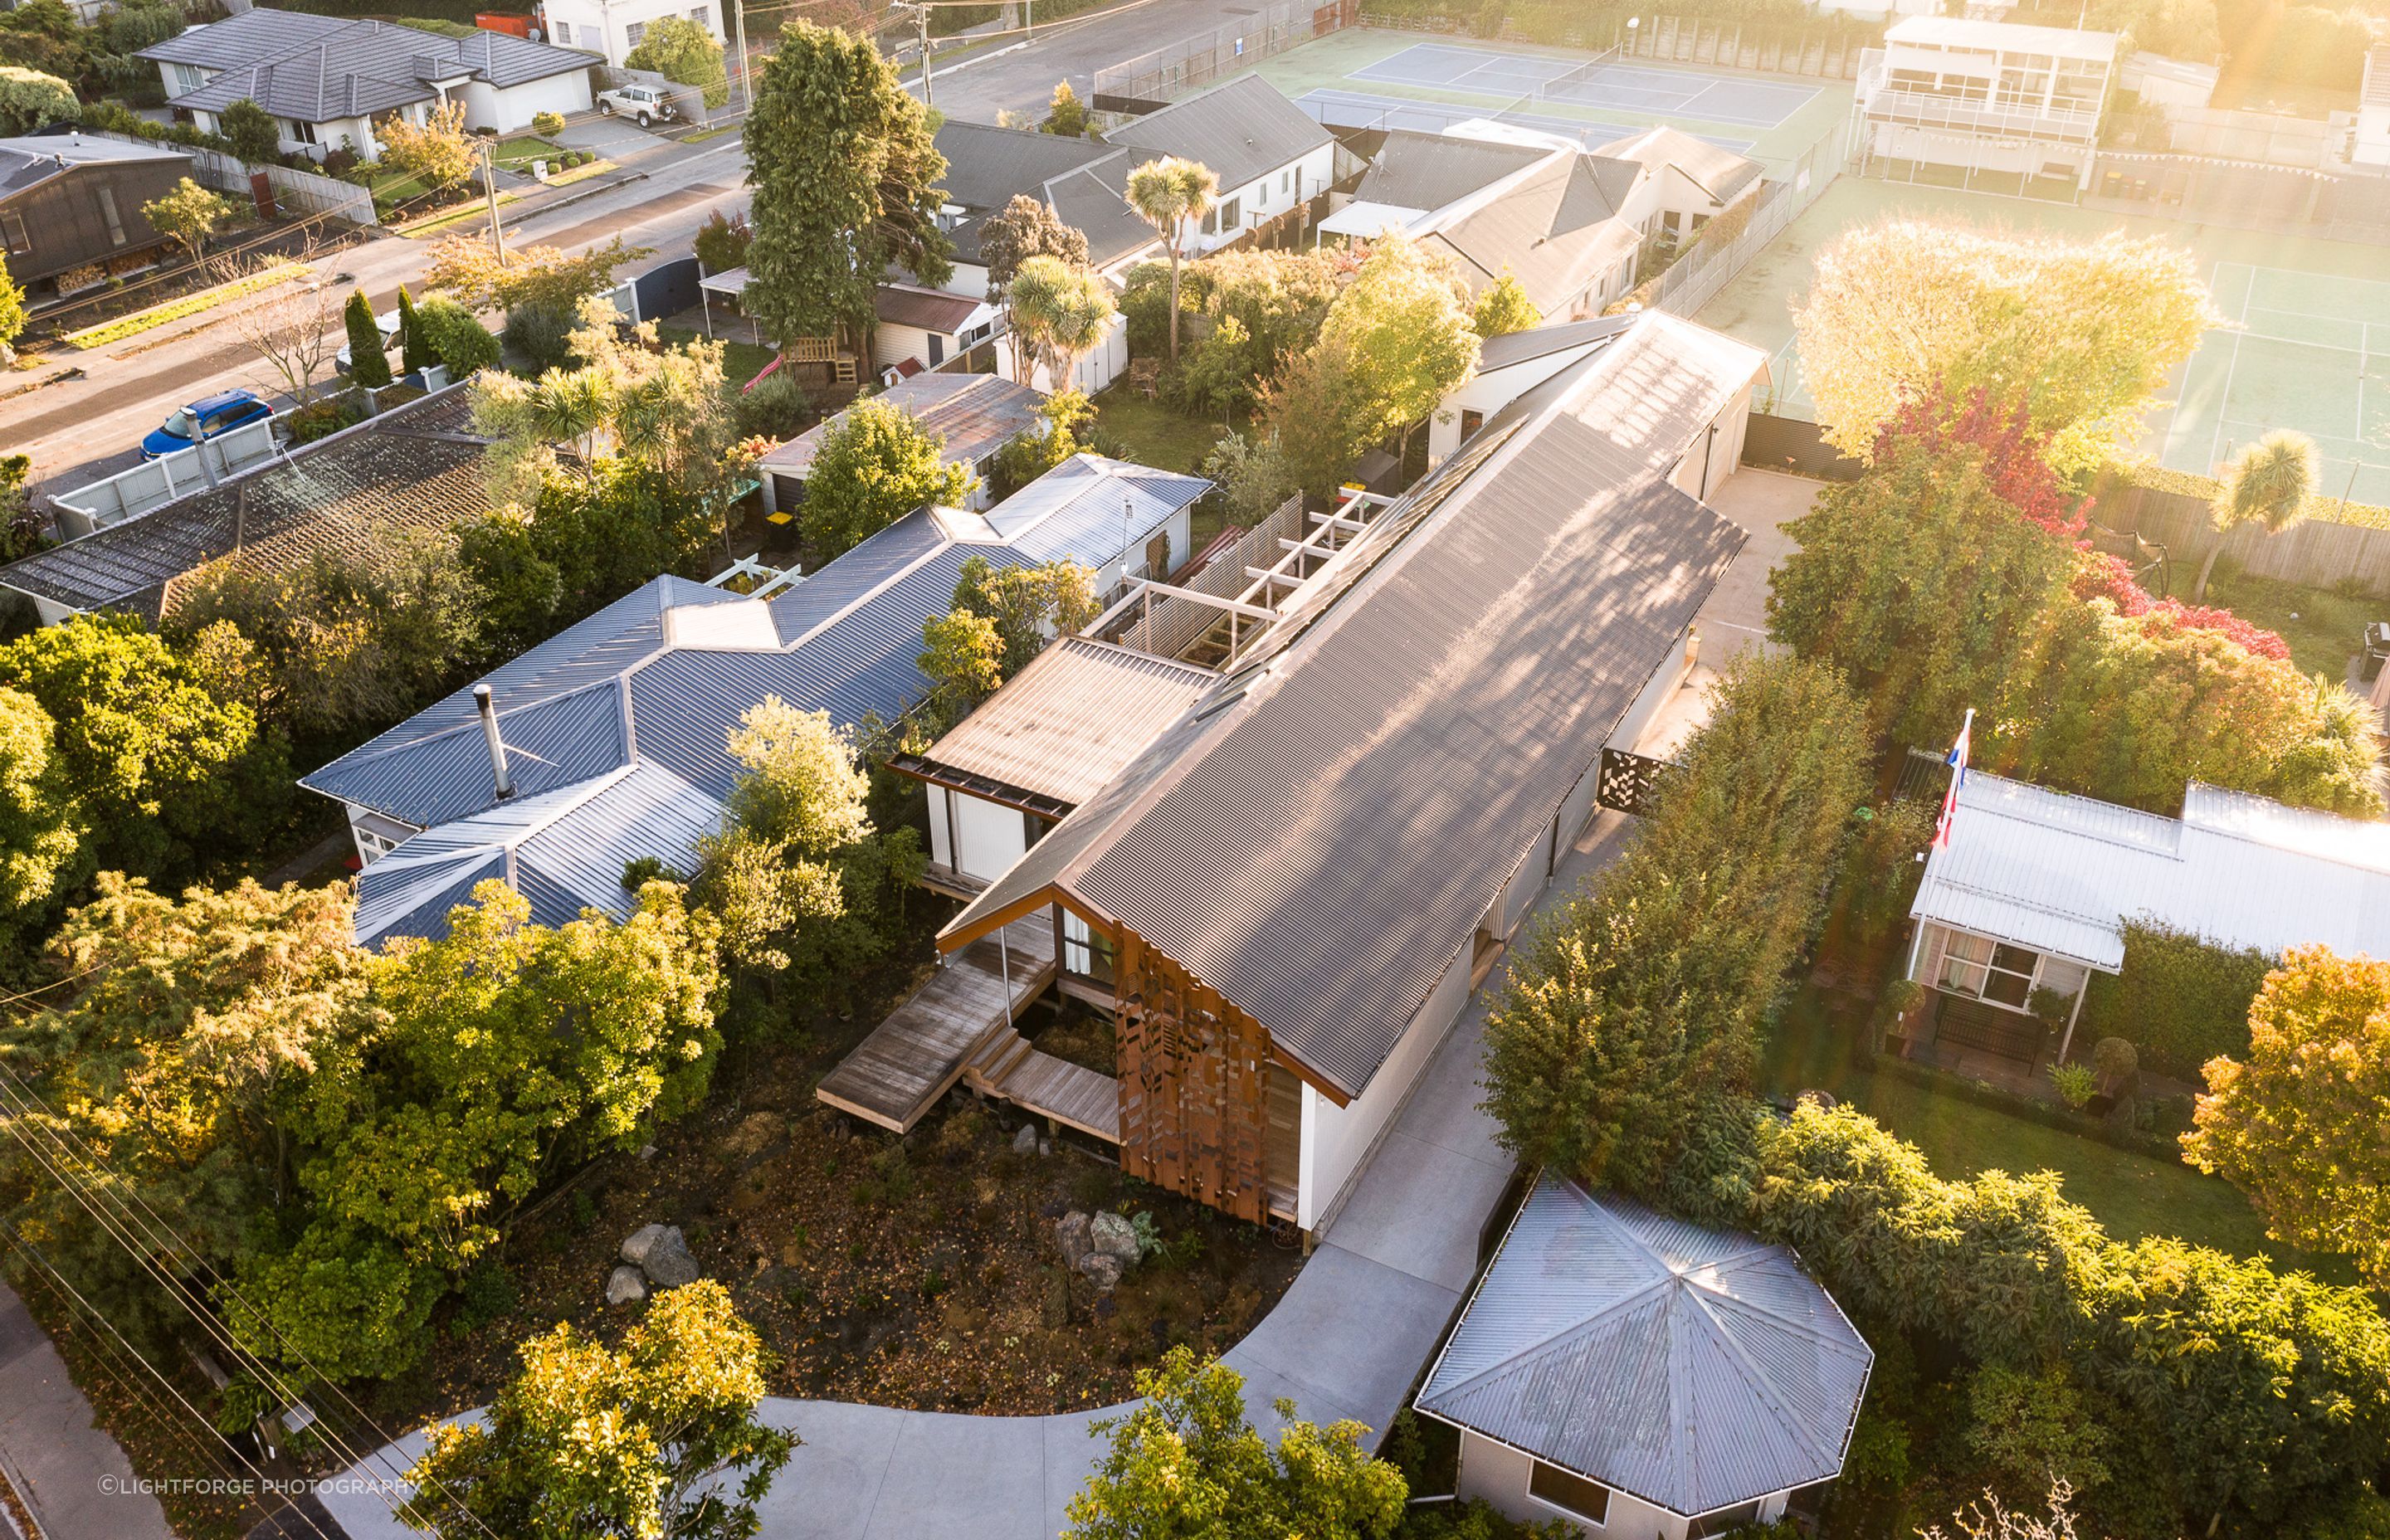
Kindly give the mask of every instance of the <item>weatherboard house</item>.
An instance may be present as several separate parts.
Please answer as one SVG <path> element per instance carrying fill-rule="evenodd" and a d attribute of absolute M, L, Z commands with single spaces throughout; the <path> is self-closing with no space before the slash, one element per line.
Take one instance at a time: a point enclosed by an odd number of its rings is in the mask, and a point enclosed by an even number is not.
<path fill-rule="evenodd" d="M 564 924 L 588 909 L 623 916 L 636 900 L 625 881 L 630 865 L 651 857 L 675 872 L 691 871 L 699 839 L 721 828 L 738 772 L 726 741 L 745 712 L 772 697 L 845 727 L 902 717 L 932 686 L 919 666 L 924 621 L 946 611 L 965 563 L 975 558 L 1000 568 L 1067 558 L 1115 571 L 1124 556 L 1141 571 L 1151 540 L 1211 485 L 1202 481 L 1085 456 L 1055 473 L 1074 484 L 1097 479 L 1145 487 L 1150 525 L 1069 518 L 1073 504 L 1034 483 L 987 514 L 927 507 L 899 520 L 801 582 L 745 595 L 673 576 L 659 577 L 299 782 L 346 805 L 360 860 L 355 932 L 362 945 L 398 936 L 437 937 L 478 882 L 497 878 L 522 893 L 539 923 Z"/>
<path fill-rule="evenodd" d="M 1226 657 L 1137 660 L 1089 642 L 1040 661 L 937 746 L 897 765 L 931 784 L 933 819 L 954 818 L 944 855 L 972 899 L 938 939 L 951 964 L 1007 969 L 992 1034 L 1004 1039 L 1033 967 L 1112 1017 L 1118 1073 L 1073 1091 L 1073 1120 L 1117 1144 L 1123 1165 L 1139 1176 L 1240 1216 L 1321 1230 L 1468 1000 L 1596 809 L 1604 746 L 1673 694 L 1685 674 L 1689 623 L 1744 536 L 1681 486 L 1716 420 L 1744 413 L 1754 352 L 1669 316 L 1651 315 L 1497 415 L 1461 452 L 1369 520 L 1311 515 L 1352 537 L 1270 605 L 1228 601 L 1246 635 Z M 905 1128 L 962 1074 L 1012 1097 L 967 1032 L 899 1095 L 903 1010 L 822 1084 L 820 1096 Z"/>

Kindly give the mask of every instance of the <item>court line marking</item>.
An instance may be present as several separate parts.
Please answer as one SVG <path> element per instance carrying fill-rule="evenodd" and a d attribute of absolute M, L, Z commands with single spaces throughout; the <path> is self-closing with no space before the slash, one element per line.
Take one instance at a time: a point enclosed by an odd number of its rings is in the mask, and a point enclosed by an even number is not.
<path fill-rule="evenodd" d="M 2251 275 L 2244 288 L 2240 314 L 2236 319 L 2241 327 L 2235 334 L 2226 377 L 2218 405 L 2218 418 L 2215 433 L 2211 440 L 2211 453 L 2208 463 L 2212 474 L 2222 465 L 2221 446 L 2224 441 L 2224 430 L 2230 408 L 2232 381 L 2236 373 L 2241 341 L 2246 334 L 2245 318 L 2255 285 L 2255 269 L 2248 264 L 2237 263 L 2232 265 L 2248 269 Z M 2219 276 L 2224 264 L 2218 263 Z"/>
<path fill-rule="evenodd" d="M 1694 117 L 1705 121 L 1768 130 L 1780 128 L 1820 94 L 1819 88 L 1803 88 L 1790 83 L 1743 80 L 1699 71 L 1674 71 L 1620 61 L 1601 64 L 1595 75 L 1581 83 L 1628 99 L 1587 101 L 1536 96 L 1592 109 L 1634 110 Z M 1412 85 L 1423 89 L 1473 90 L 1468 77 L 1487 71 L 1511 83 L 1524 78 L 1531 93 L 1583 65 L 1571 63 L 1551 75 L 1537 73 L 1544 66 L 1561 62 L 1536 56 L 1422 42 L 1347 72 L 1348 80 Z M 1772 120 L 1737 111 L 1710 116 L 1691 110 L 1691 104 L 1720 87 L 1738 88 L 1734 95 L 1765 103 L 1773 95 L 1799 94 Z M 1456 74 L 1438 70 L 1433 78 L 1424 78 L 1403 60 L 1422 55 L 1451 62 L 1472 58 L 1480 61 Z M 1630 99 L 1638 91 L 1673 98 L 1664 102 Z M 1513 83 L 1507 83 L 1500 94 L 1518 94 Z"/>

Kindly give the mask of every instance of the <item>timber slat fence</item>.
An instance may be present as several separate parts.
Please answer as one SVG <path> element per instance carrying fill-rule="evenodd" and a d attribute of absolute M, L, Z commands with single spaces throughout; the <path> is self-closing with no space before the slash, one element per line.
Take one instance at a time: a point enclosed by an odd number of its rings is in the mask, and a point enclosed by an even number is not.
<path fill-rule="evenodd" d="M 1222 598 L 1235 598 L 1253 584 L 1247 567 L 1270 567 L 1284 554 L 1279 539 L 1302 540 L 1306 524 L 1300 496 L 1291 498 L 1195 574 L 1178 581 L 1175 585 Z M 1225 618 L 1223 610 L 1193 600 L 1162 597 L 1120 635 L 1120 644 L 1137 651 L 1174 658 Z"/>

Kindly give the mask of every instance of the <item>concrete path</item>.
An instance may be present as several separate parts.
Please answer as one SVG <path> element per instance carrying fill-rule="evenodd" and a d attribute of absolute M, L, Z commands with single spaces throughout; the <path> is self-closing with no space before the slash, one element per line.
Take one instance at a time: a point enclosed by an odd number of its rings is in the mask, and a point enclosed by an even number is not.
<path fill-rule="evenodd" d="M 1258 1427 L 1278 1428 L 1271 1402 L 1286 1396 L 1306 1420 L 1359 1419 L 1376 1435 L 1387 1426 L 1443 1336 L 1476 1271 L 1478 1237 L 1513 1167 L 1494 1142 L 1495 1123 L 1477 1108 L 1484 1015 L 1498 969 L 1446 1038 L 1368 1163 L 1356 1189 L 1276 1308 L 1223 1359 L 1245 1377 L 1246 1405 Z M 769 1398 L 762 1416 L 804 1440 L 760 1508 L 767 1540 L 905 1540 L 967 1534 L 977 1540 L 1051 1540 L 1102 1450 L 1088 1426 L 1126 1406 L 1058 1416 L 1010 1418 L 918 1412 L 858 1405 Z M 327 1485 L 323 1501 L 353 1540 L 404 1540 L 379 1489 L 421 1450 L 418 1431 Z M 1538 909 L 1562 903 L 1620 852 L 1628 819 L 1602 813 L 1564 862 Z"/>
<path fill-rule="evenodd" d="M 157 1499 L 134 1488 L 132 1467 L 122 1449 L 109 1433 L 94 1426 L 91 1406 L 71 1380 L 62 1359 L 19 1297 L 0 1282 L 0 1468 L 32 1510 L 45 1540 L 173 1540 Z"/>

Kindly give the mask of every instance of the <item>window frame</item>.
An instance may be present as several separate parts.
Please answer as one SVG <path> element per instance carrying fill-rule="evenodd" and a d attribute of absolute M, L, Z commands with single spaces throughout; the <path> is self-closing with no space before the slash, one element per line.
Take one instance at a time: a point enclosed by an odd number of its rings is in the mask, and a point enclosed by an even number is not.
<path fill-rule="evenodd" d="M 20 213 L 15 211 L 0 212 L 0 248 L 4 248 L 8 254 L 29 254 L 32 249 L 28 229 Z"/>
<path fill-rule="evenodd" d="M 1530 1457 L 1532 1461 L 1527 1486 L 1528 1495 L 1535 1501 L 1580 1522 L 1605 1530 L 1612 1488 L 1541 1458 Z M 1551 1495 L 1538 1487 L 1548 1476 L 1550 1485 L 1563 1493 L 1574 1487 L 1600 1496 L 1599 1512 L 1588 1512 L 1570 1497 Z"/>
<path fill-rule="evenodd" d="M 120 248 L 127 244 L 129 236 L 122 221 L 113 188 L 104 184 L 95 187 L 97 203 L 112 245 Z"/>

